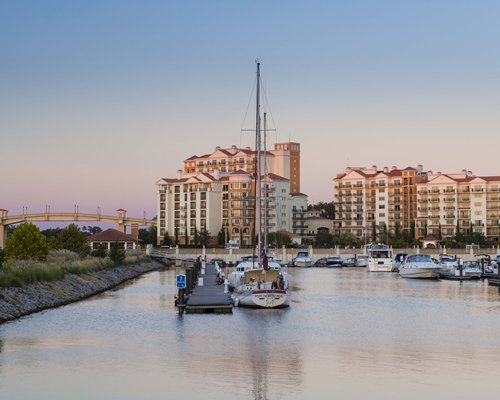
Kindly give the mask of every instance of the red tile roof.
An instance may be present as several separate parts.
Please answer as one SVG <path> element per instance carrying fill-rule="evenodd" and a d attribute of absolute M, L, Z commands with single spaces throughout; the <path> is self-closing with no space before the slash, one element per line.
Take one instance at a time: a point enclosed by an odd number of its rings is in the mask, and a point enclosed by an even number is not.
<path fill-rule="evenodd" d="M 273 173 L 268 173 L 268 177 L 273 180 L 289 181 L 289 179 L 283 177 Z M 260 177 L 263 179 L 264 179 L 264 176 Z"/>
<path fill-rule="evenodd" d="M 95 242 L 136 242 L 138 241 L 131 236 L 112 228 L 103 231 L 95 234 L 88 237 L 86 241 Z"/>

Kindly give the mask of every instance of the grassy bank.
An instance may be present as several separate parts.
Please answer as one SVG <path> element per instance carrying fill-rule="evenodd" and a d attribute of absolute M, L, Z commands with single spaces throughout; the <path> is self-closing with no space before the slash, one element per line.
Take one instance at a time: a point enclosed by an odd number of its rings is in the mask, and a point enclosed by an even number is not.
<path fill-rule="evenodd" d="M 37 261 L 13 260 L 4 263 L 0 270 L 0 287 L 20 287 L 32 283 L 46 281 L 48 282 L 61 279 L 68 273 L 78 274 L 79 275 L 97 271 L 116 266 L 109 257 L 102 258 L 92 257 L 81 258 L 78 254 L 66 250 L 50 251 L 46 261 L 42 262 Z M 141 253 L 127 253 L 124 262 L 120 265 L 129 265 L 144 262 L 150 258 Z"/>

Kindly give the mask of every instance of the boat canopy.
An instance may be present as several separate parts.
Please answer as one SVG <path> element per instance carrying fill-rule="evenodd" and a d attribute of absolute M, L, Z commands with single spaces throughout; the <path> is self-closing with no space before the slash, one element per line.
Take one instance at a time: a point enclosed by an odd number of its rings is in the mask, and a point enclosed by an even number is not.
<path fill-rule="evenodd" d="M 278 279 L 279 275 L 279 270 L 268 270 L 266 271 L 262 269 L 252 269 L 254 270 L 245 271 L 244 276 L 244 283 L 247 284 L 253 282 L 271 282 Z"/>

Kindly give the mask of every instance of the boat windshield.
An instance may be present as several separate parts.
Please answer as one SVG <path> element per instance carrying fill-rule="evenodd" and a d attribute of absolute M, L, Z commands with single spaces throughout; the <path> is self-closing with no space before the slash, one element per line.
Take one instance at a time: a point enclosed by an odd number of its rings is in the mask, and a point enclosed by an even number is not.
<path fill-rule="evenodd" d="M 373 258 L 391 258 L 391 255 L 389 250 L 371 250 L 370 252 L 370 256 Z"/>
<path fill-rule="evenodd" d="M 431 263 L 433 262 L 431 256 L 429 255 L 419 254 L 415 254 L 417 255 L 411 255 L 407 257 L 406 262 L 409 263 L 421 263 L 426 262 Z"/>

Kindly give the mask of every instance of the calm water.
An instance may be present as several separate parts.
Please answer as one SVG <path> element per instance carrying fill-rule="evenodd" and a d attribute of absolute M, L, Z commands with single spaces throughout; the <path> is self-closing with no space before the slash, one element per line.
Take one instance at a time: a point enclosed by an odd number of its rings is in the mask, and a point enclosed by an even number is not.
<path fill-rule="evenodd" d="M 364 270 L 292 269 L 294 290 L 292 306 L 286 310 L 259 310 L 235 309 L 232 315 L 185 315 L 179 318 L 173 306 L 175 271 L 153 272 L 121 288 L 83 302 L 44 312 L 0 326 L 0 399 L 309 399 L 328 398 L 349 399 L 367 398 L 438 399 L 489 399 L 500 391 L 500 298 L 498 290 L 482 282 L 416 281 L 400 279 L 396 274 L 369 273 Z"/>

